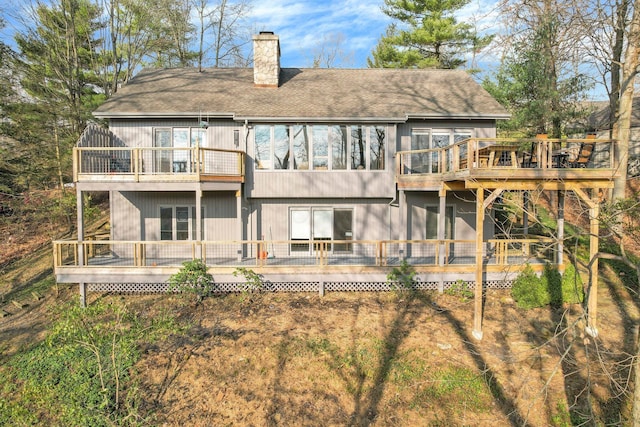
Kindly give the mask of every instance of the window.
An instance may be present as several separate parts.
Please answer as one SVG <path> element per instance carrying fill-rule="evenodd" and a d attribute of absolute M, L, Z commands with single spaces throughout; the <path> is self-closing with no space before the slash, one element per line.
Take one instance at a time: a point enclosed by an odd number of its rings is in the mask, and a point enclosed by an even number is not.
<path fill-rule="evenodd" d="M 426 150 L 430 148 L 430 139 L 431 133 L 429 129 L 413 129 L 411 137 L 411 150 Z M 411 173 L 426 173 L 428 170 L 428 166 L 430 158 L 428 151 L 423 153 L 418 153 L 410 155 L 410 164 L 409 166 Z"/>
<path fill-rule="evenodd" d="M 438 239 L 439 206 L 431 205 L 426 207 L 426 226 L 425 239 Z M 451 240 L 449 239 L 454 239 L 455 232 L 454 227 L 455 222 L 454 213 L 455 213 L 454 206 L 450 205 L 445 207 L 445 226 L 444 239 Z"/>
<path fill-rule="evenodd" d="M 289 135 L 289 127 L 280 125 L 278 126 L 274 126 L 274 169 L 289 169 L 290 148 Z"/>
<path fill-rule="evenodd" d="M 328 153 L 329 149 L 328 140 L 328 127 L 325 125 L 313 125 L 312 129 L 313 147 L 313 169 L 320 170 L 324 170 L 328 169 Z"/>
<path fill-rule="evenodd" d="M 386 128 L 378 126 L 374 127 L 370 127 L 371 132 L 370 135 L 370 170 L 384 170 L 385 166 L 385 148 Z"/>
<path fill-rule="evenodd" d="M 472 137 L 473 132 L 469 129 L 454 129 L 454 143 L 457 143 L 463 141 Z M 467 155 L 468 145 L 466 144 L 461 144 L 459 152 L 460 159 L 466 159 Z"/>
<path fill-rule="evenodd" d="M 271 169 L 271 126 L 257 125 L 255 128 L 255 159 L 256 169 Z"/>
<path fill-rule="evenodd" d="M 255 150 L 255 169 L 261 170 L 384 170 L 386 166 L 386 126 L 339 125 L 315 124 L 300 124 L 298 125 L 258 125 L 254 126 Z"/>
<path fill-rule="evenodd" d="M 309 170 L 309 139 L 307 126 L 301 125 L 292 125 L 293 139 L 293 144 L 294 160 L 293 169 L 305 170 Z"/>
<path fill-rule="evenodd" d="M 362 170 L 366 169 L 366 159 L 365 155 L 366 151 L 366 139 L 364 133 L 364 126 L 351 126 L 351 170 Z"/>
<path fill-rule="evenodd" d="M 330 126 L 328 136 L 331 149 L 331 170 L 346 170 L 348 163 L 347 159 L 348 154 L 347 135 L 347 126 Z"/>
<path fill-rule="evenodd" d="M 432 173 L 443 172 L 447 170 L 451 170 L 452 154 L 451 150 L 447 150 L 446 152 L 432 152 L 431 159 L 431 169 Z M 448 147 L 451 143 L 451 134 L 450 130 L 432 130 L 432 141 L 431 148 L 435 149 Z M 445 161 L 447 166 L 441 171 L 439 161 Z M 441 154 L 446 154 L 446 158 L 440 159 Z"/>
<path fill-rule="evenodd" d="M 472 130 L 468 129 L 437 129 L 413 128 L 411 136 L 411 150 L 423 150 L 444 148 L 468 138 L 472 137 Z M 437 151 L 422 153 L 411 154 L 407 168 L 412 173 L 440 173 L 448 170 L 452 170 L 453 162 L 453 152 L 447 149 L 443 154 L 447 157 L 441 158 L 443 151 Z M 466 146 L 461 146 L 460 157 L 466 156 Z M 441 161 L 444 168 L 441 171 Z"/>
<path fill-rule="evenodd" d="M 195 211 L 195 206 L 165 206 L 160 208 L 160 240 L 196 240 L 196 227 L 195 223 L 196 219 Z M 204 234 L 204 206 L 201 214 L 202 222 L 202 231 Z"/>
<path fill-rule="evenodd" d="M 290 208 L 290 228 L 291 252 L 309 252 L 310 248 L 310 241 L 323 241 L 337 240 L 344 241 L 353 239 L 353 210 L 344 208 L 316 207 L 318 208 Z M 334 252 L 338 251 L 345 252 L 351 251 L 351 243 L 341 242 L 333 247 Z M 326 244 L 326 249 L 332 250 L 331 244 Z"/>

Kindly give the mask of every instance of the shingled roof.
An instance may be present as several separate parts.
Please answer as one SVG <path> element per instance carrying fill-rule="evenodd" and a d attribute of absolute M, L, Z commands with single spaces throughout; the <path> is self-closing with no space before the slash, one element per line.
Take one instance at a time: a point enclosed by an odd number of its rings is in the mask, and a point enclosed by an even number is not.
<path fill-rule="evenodd" d="M 474 118 L 495 119 L 508 118 L 508 112 L 465 72 L 454 70 L 360 69 L 311 69 L 283 68 L 280 72 L 280 83 L 278 88 L 255 87 L 252 68 L 234 69 L 205 69 L 202 73 L 192 68 L 148 70 L 141 72 L 93 113 L 101 118 L 179 117 L 205 115 L 210 118 L 227 117 L 239 120 L 305 121 L 344 120 L 405 121 L 409 118 Z"/>

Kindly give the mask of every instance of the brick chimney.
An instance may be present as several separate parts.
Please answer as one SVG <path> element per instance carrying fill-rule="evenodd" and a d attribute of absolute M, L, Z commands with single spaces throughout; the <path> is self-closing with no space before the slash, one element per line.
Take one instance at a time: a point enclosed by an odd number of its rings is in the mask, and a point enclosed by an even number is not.
<path fill-rule="evenodd" d="M 254 83 L 256 87 L 279 87 L 280 60 L 280 56 L 279 37 L 272 32 L 262 32 L 253 36 L 254 58 Z"/>

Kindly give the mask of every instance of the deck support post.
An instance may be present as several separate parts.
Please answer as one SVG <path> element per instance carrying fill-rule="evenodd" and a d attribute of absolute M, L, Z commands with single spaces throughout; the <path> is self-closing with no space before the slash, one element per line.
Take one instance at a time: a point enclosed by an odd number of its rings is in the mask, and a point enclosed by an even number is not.
<path fill-rule="evenodd" d="M 474 314 L 472 335 L 478 340 L 481 340 L 483 336 L 482 328 L 483 294 L 483 242 L 484 220 L 484 189 L 480 187 L 476 191 L 476 254 L 475 258 L 476 266 L 476 273 L 474 295 Z"/>
<path fill-rule="evenodd" d="M 444 241 L 446 237 L 445 235 L 446 221 L 446 188 L 441 188 L 439 192 L 439 208 L 438 217 L 437 234 L 437 238 L 439 242 L 440 247 L 439 254 L 439 258 L 437 261 L 439 266 L 445 265 L 446 245 L 448 244 Z"/>
<path fill-rule="evenodd" d="M 242 194 L 241 190 L 237 190 L 235 196 L 236 194 L 236 202 L 237 220 L 238 240 L 240 243 L 237 249 L 237 259 L 239 263 L 242 259 L 243 255 L 243 247 L 242 242 L 244 237 L 243 232 L 243 213 L 242 198 Z"/>
<path fill-rule="evenodd" d="M 77 213 L 77 228 L 78 250 L 78 266 L 85 266 L 85 262 L 84 237 L 84 208 L 83 193 L 81 189 L 77 189 L 76 201 Z"/>
<path fill-rule="evenodd" d="M 581 200 L 587 204 L 589 208 L 590 230 L 589 259 L 590 263 L 589 274 L 589 282 L 586 294 L 587 300 L 587 325 L 585 329 L 586 333 L 593 337 L 598 337 L 597 322 L 597 304 L 598 282 L 599 277 L 598 272 L 598 260 L 597 256 L 599 249 L 599 219 L 600 207 L 598 202 L 591 199 L 591 198 L 582 188 L 574 188 L 573 191 Z"/>
<path fill-rule="evenodd" d="M 590 215 L 590 265 L 591 263 L 589 275 L 591 283 L 588 290 L 587 315 L 587 326 L 585 331 L 593 337 L 598 337 L 597 320 L 597 308 L 598 278 L 598 260 L 597 255 L 599 247 L 599 205 L 595 202 L 589 211 Z"/>
<path fill-rule="evenodd" d="M 523 202 L 522 200 L 523 206 L 523 234 L 526 238 L 529 232 L 528 230 L 529 226 L 529 191 L 524 190 L 526 191 L 523 191 Z"/>
<path fill-rule="evenodd" d="M 558 190 L 557 205 L 557 238 L 556 257 L 555 261 L 558 267 L 558 269 L 562 274 L 564 271 L 564 260 L 563 256 L 564 244 L 564 239 L 565 199 L 565 190 Z"/>
<path fill-rule="evenodd" d="M 400 228 L 402 235 L 398 237 L 402 240 L 409 240 L 407 219 L 406 194 L 405 190 L 400 190 L 398 197 L 399 208 Z"/>
<path fill-rule="evenodd" d="M 87 304 L 86 297 L 86 291 L 87 287 L 85 282 L 80 282 L 79 285 L 79 293 L 80 293 L 79 297 L 80 305 L 82 308 L 86 308 Z"/>
<path fill-rule="evenodd" d="M 201 188 L 198 184 L 195 191 L 195 204 L 196 234 L 196 238 L 195 259 L 202 259 L 202 197 L 203 193 Z"/>

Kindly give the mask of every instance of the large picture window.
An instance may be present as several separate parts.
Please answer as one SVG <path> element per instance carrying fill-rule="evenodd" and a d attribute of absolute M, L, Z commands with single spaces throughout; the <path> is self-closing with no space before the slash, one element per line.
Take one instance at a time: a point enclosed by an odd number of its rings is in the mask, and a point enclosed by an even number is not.
<path fill-rule="evenodd" d="M 306 124 L 296 125 L 255 125 L 254 130 L 254 149 L 255 170 L 385 170 L 386 164 L 387 126 Z"/>
<path fill-rule="evenodd" d="M 290 228 L 291 252 L 309 252 L 311 249 L 311 240 L 316 242 L 323 241 L 331 241 L 335 240 L 341 241 L 332 248 L 331 244 L 325 244 L 326 249 L 336 252 L 347 252 L 351 251 L 351 243 L 345 242 L 353 240 L 353 209 L 347 208 L 315 207 L 311 208 L 290 208 Z"/>

